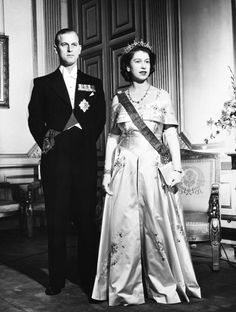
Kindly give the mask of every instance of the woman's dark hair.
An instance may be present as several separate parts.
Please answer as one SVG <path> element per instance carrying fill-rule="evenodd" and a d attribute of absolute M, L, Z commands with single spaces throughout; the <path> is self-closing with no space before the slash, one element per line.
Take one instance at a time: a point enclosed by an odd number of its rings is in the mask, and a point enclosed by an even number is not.
<path fill-rule="evenodd" d="M 122 55 L 120 63 L 120 67 L 121 73 L 125 80 L 131 82 L 132 80 L 131 73 L 127 71 L 127 67 L 131 66 L 130 65 L 130 62 L 135 52 L 139 51 L 143 51 L 147 53 L 148 53 L 150 60 L 150 72 L 149 77 L 155 70 L 155 68 L 154 68 L 156 60 L 156 55 L 147 47 L 139 45 L 136 45 L 135 47 L 131 49 L 128 53 L 126 52 Z"/>

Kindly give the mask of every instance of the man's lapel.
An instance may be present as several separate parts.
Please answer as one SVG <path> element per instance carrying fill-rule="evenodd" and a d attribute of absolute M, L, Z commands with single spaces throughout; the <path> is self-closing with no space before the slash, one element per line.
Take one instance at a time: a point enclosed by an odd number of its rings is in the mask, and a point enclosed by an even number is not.
<path fill-rule="evenodd" d="M 59 69 L 58 69 L 51 75 L 52 83 L 52 87 L 54 90 L 54 92 L 58 94 L 61 98 L 65 104 L 71 106 L 69 95 L 67 89 L 62 75 Z"/>

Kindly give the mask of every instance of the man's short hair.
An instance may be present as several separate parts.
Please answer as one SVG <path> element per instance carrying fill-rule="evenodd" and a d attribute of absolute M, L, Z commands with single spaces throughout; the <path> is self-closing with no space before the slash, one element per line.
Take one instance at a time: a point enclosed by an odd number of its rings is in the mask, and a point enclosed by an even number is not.
<path fill-rule="evenodd" d="M 74 29 L 66 28 L 64 28 L 60 30 L 56 33 L 54 42 L 56 46 L 58 46 L 59 40 L 59 36 L 64 34 L 73 32 L 77 34 L 76 31 L 72 30 Z"/>

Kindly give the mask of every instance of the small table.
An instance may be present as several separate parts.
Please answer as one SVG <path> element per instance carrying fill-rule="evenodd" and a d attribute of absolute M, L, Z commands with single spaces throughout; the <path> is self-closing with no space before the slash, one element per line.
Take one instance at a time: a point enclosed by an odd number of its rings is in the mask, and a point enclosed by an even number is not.
<path fill-rule="evenodd" d="M 234 207 L 236 207 L 236 181 L 236 152 L 230 152 L 225 154 L 231 157 L 231 183 L 233 184 L 231 190 L 232 194 L 231 195 L 231 205 Z M 227 220 L 227 222 L 236 221 L 236 217 L 235 215 L 225 214 L 221 216 L 222 221 L 223 220 Z M 234 249 L 234 254 L 236 257 L 236 245 L 232 246 Z"/>
<path fill-rule="evenodd" d="M 230 176 L 231 192 L 230 196 L 231 198 L 231 207 L 234 211 L 236 208 L 236 152 L 230 152 L 225 154 L 231 157 L 231 172 Z M 229 222 L 234 221 L 236 221 L 236 215 L 227 214 L 223 214 L 221 217 L 221 219 L 226 220 Z"/>
<path fill-rule="evenodd" d="M 231 169 L 234 170 L 236 169 L 236 152 L 231 152 L 233 153 L 227 153 L 227 155 L 231 157 Z"/>

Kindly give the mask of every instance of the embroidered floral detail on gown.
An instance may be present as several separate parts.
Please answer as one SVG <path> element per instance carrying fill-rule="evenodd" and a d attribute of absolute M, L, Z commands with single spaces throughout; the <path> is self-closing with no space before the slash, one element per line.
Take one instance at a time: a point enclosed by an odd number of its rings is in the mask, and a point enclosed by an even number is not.
<path fill-rule="evenodd" d="M 113 112 L 117 113 L 113 130 L 118 125 L 120 133 L 120 141 L 115 154 L 111 184 L 112 196 L 107 195 L 105 199 L 97 269 L 92 298 L 98 300 L 108 300 L 110 306 L 117 305 L 140 304 L 145 303 L 144 292 L 158 303 L 166 303 L 170 304 L 177 303 L 183 300 L 189 301 L 190 297 L 201 297 L 199 285 L 196 280 L 184 227 L 183 215 L 178 193 L 174 194 L 168 191 L 163 185 L 158 172 L 158 166 L 160 159 L 158 154 L 132 123 L 124 108 L 120 107 L 113 107 Z M 163 124 L 177 124 L 174 112 L 170 102 L 169 95 L 163 89 L 158 91 L 154 102 L 146 102 L 140 107 L 135 107 L 156 136 L 161 140 Z M 152 87 L 152 92 L 156 92 L 156 88 Z"/>

